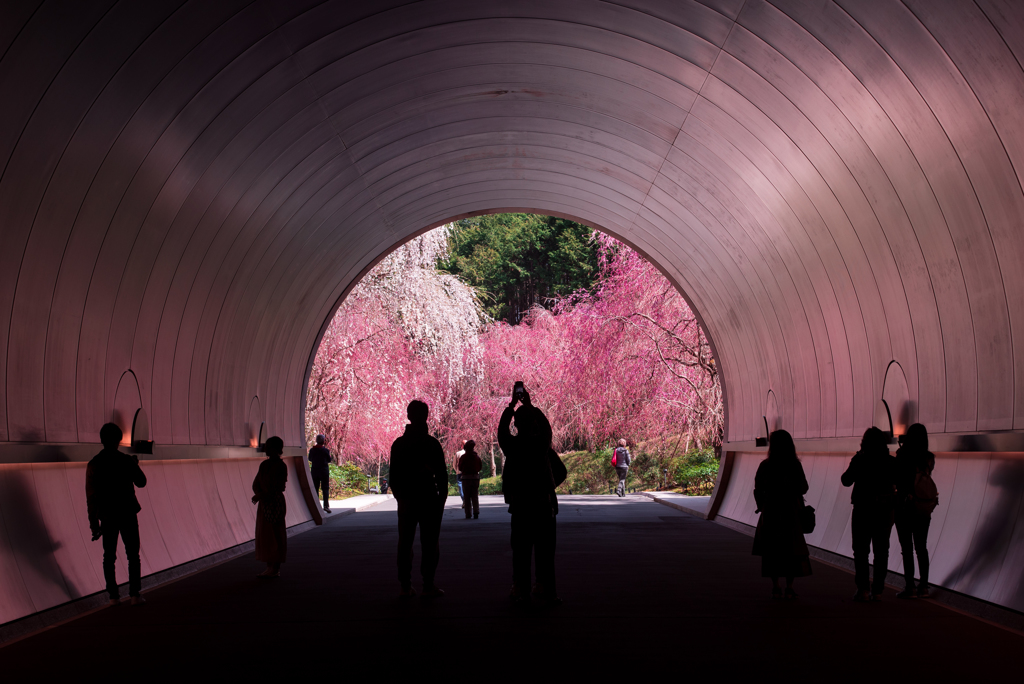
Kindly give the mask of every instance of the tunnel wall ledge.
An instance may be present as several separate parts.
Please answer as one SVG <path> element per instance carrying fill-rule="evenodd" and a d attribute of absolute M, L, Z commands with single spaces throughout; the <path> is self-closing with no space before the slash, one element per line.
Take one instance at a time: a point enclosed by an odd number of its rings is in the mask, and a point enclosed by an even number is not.
<path fill-rule="evenodd" d="M 19 442 L 0 442 L 0 464 L 75 462 L 87 462 L 102 449 L 102 445 L 98 443 Z M 195 445 L 153 445 L 153 454 L 137 454 L 141 462 L 152 461 L 193 459 L 218 459 L 263 457 L 256 447 L 241 446 Z M 283 456 L 302 457 L 307 451 L 301 447 L 285 447 Z M 124 453 L 134 453 L 129 447 L 120 447 Z"/>
<path fill-rule="evenodd" d="M 990 432 L 964 432 L 934 433 L 929 434 L 929 449 L 934 452 L 1024 452 L 1024 431 L 992 431 Z M 852 454 L 859 450 L 860 436 L 855 437 L 815 438 L 793 439 L 798 453 L 835 453 Z M 730 451 L 749 453 L 766 452 L 768 448 L 756 446 L 755 440 L 724 442 L 721 449 L 723 454 Z"/>

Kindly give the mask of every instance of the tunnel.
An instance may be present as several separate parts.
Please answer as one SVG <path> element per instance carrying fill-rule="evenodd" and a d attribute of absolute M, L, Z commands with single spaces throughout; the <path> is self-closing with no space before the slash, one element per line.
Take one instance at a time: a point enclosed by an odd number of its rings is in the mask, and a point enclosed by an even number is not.
<path fill-rule="evenodd" d="M 97 451 L 101 424 L 119 422 L 155 485 L 141 491 L 144 573 L 159 573 L 243 545 L 253 538 L 247 490 L 266 435 L 281 435 L 290 461 L 289 526 L 310 526 L 323 520 L 304 465 L 303 405 L 309 369 L 323 331 L 350 287 L 397 244 L 455 219 L 489 212 L 526 211 L 568 217 L 606 232 L 639 250 L 675 284 L 700 318 L 721 368 L 726 420 L 720 477 L 707 516 L 741 528 L 756 524 L 751 485 L 768 431 L 784 427 L 795 437 L 820 523 L 807 542 L 824 552 L 850 557 L 850 504 L 838 478 L 868 426 L 898 433 L 918 421 L 931 433 L 940 503 L 932 523 L 933 581 L 950 590 L 1020 612 L 1024 606 L 1024 247 L 1024 7 L 1011 0 L 635 0 L 371 1 L 65 2 L 24 0 L 0 8 L 0 323 L 0 624 L 22 619 L 101 591 L 98 549 L 88 541 L 83 485 L 85 464 Z"/>

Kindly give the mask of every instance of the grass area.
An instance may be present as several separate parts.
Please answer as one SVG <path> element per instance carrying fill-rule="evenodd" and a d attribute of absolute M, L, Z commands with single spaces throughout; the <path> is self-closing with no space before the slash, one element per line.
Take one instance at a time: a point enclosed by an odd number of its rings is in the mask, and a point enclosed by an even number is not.
<path fill-rule="evenodd" d="M 334 501 L 346 499 L 366 494 L 368 492 L 351 489 L 335 489 L 332 485 L 331 489 L 330 500 Z"/>
<path fill-rule="evenodd" d="M 694 449 L 678 455 L 674 450 L 662 449 L 663 444 L 639 444 L 635 449 L 626 482 L 627 489 L 642 491 L 658 490 L 698 496 L 710 494 L 717 478 L 719 462 L 711 449 L 698 450 Z M 569 472 L 566 481 L 557 489 L 557 493 L 587 495 L 613 493 L 618 483 L 617 473 L 611 465 L 611 448 L 596 452 L 576 451 L 559 455 Z M 484 495 L 502 494 L 501 475 L 481 478 L 479 494 Z M 450 472 L 448 496 L 458 496 L 455 474 Z M 365 488 L 352 494 L 365 493 Z"/>
<path fill-rule="evenodd" d="M 692 450 L 684 454 L 666 457 L 638 449 L 632 460 L 626 483 L 627 489 L 672 491 L 689 495 L 709 495 L 716 480 L 719 463 L 711 450 Z M 612 494 L 618 483 L 617 473 L 610 463 L 611 449 L 595 453 L 582 451 L 565 453 L 560 456 L 568 471 L 567 480 L 556 490 L 561 494 Z M 501 476 L 480 479 L 480 495 L 501 494 Z M 449 489 L 449 496 L 458 496 L 453 474 Z"/>
<path fill-rule="evenodd" d="M 692 450 L 682 455 L 665 457 L 657 453 L 637 449 L 633 455 L 626 481 L 626 489 L 647 490 L 669 490 L 692 495 L 708 494 L 713 489 L 718 470 L 718 461 L 711 450 Z M 579 451 L 561 454 L 568 471 L 567 481 L 557 489 L 560 494 L 608 494 L 614 491 L 618 483 L 618 476 L 611 464 L 611 449 L 606 449 L 595 453 Z"/>
<path fill-rule="evenodd" d="M 502 494 L 501 475 L 481 479 L 480 484 L 479 495 L 489 495 Z M 449 484 L 449 488 L 448 492 L 449 496 L 458 496 L 458 490 L 456 484 Z"/>

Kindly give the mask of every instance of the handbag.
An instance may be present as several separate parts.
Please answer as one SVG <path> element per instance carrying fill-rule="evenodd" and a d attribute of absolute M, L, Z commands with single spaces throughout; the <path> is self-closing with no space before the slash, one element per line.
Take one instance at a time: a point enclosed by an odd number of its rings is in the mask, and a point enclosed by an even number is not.
<path fill-rule="evenodd" d="M 813 532 L 815 528 L 816 522 L 815 510 L 812 506 L 804 504 L 800 512 L 800 519 L 801 529 L 803 534 L 809 534 Z"/>
<path fill-rule="evenodd" d="M 286 514 L 286 503 L 283 495 L 279 495 L 260 501 L 261 511 L 266 521 L 272 525 L 284 521 Z"/>

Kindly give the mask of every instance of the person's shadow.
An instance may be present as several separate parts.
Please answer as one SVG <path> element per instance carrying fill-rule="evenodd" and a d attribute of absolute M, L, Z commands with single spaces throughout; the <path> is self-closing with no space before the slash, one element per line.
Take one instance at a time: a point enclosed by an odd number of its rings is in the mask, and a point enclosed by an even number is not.
<path fill-rule="evenodd" d="M 23 575 L 30 573 L 57 588 L 68 600 L 81 597 L 77 587 L 63 575 L 53 554 L 61 547 L 60 543 L 53 540 L 40 512 L 38 500 L 33 495 L 33 485 L 30 473 L 13 471 L 0 480 L 0 509 L 6 525 L 9 541 Z M 35 584 L 26 580 L 25 585 Z"/>
<path fill-rule="evenodd" d="M 971 594 L 973 589 L 1000 572 L 1013 540 L 1015 527 L 1024 524 L 1024 510 L 1021 499 L 1024 488 L 1024 460 L 1003 460 L 990 472 L 989 483 L 999 492 L 997 500 L 977 530 L 968 554 L 961 563 L 948 574 L 943 584 Z M 1024 577 L 1019 573 L 1011 580 L 1016 582 L 1009 596 L 1009 602 L 1004 604 L 1016 610 L 1024 610 Z"/>

